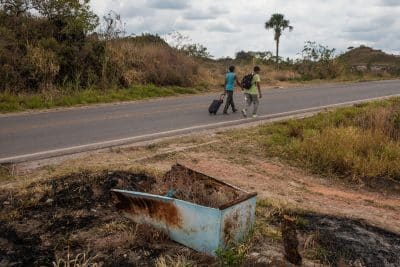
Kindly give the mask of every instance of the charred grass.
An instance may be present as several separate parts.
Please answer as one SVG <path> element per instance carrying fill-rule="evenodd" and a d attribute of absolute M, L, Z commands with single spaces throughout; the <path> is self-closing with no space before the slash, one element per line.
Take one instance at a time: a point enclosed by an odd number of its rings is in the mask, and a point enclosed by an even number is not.
<path fill-rule="evenodd" d="M 399 264 L 400 236 L 354 220 L 310 213 L 283 202 L 270 199 L 259 200 L 257 204 L 255 226 L 247 238 L 238 243 L 231 243 L 226 249 L 217 251 L 217 257 L 213 258 L 184 247 L 169 240 L 167 235 L 148 226 L 135 224 L 121 216 L 114 207 L 110 189 L 117 188 L 163 194 L 160 183 L 169 175 L 158 177 L 152 173 L 111 170 L 94 172 L 83 171 L 36 182 L 13 189 L 1 189 L 0 200 L 0 262 L 6 266 L 36 266 L 40 265 L 71 266 L 220 266 L 287 266 L 287 261 L 283 258 L 284 252 L 283 245 L 285 233 L 281 226 L 283 217 L 289 216 L 294 220 L 299 244 L 298 249 L 305 263 L 336 266 L 342 263 L 353 265 L 359 263 L 363 266 L 387 266 Z M 212 194 L 201 189 L 194 188 L 192 183 L 193 190 L 197 192 L 203 190 L 207 195 Z"/>
<path fill-rule="evenodd" d="M 170 259 L 174 259 L 179 255 L 181 260 L 194 261 L 207 264 L 210 258 L 185 248 L 169 240 L 167 236 L 161 232 L 142 225 L 138 225 L 120 216 L 114 208 L 111 197 L 110 188 L 120 188 L 148 192 L 155 183 L 155 178 L 143 173 L 136 173 L 121 171 L 107 171 L 93 173 L 85 172 L 80 172 L 35 183 L 17 190 L 2 190 L 0 197 L 1 210 L 0 215 L 0 239 L 1 243 L 0 262 L 6 266 L 49 266 L 53 264 L 60 266 L 68 262 L 72 264 L 87 262 L 101 266 L 125 266 L 129 265 L 142 266 L 153 266 L 159 261 L 159 266 L 163 262 L 159 257 L 163 256 L 166 263 Z"/>
<path fill-rule="evenodd" d="M 369 225 L 363 221 L 346 218 L 313 213 L 288 204 L 269 199 L 258 200 L 256 214 L 257 220 L 250 243 L 249 251 L 265 255 L 266 247 L 277 248 L 272 244 L 277 244 L 285 246 L 286 240 L 281 237 L 285 235 L 286 229 L 282 226 L 283 222 L 283 218 L 291 218 L 296 234 L 293 238 L 297 240 L 298 244 L 297 249 L 303 260 L 304 266 L 397 266 L 400 262 L 399 251 L 400 253 L 400 236 L 392 232 L 388 231 Z M 286 254 L 285 250 L 280 246 L 278 252 L 284 255 Z M 274 259 L 274 255 L 270 255 L 269 260 Z M 247 260 L 252 259 L 249 256 Z"/>

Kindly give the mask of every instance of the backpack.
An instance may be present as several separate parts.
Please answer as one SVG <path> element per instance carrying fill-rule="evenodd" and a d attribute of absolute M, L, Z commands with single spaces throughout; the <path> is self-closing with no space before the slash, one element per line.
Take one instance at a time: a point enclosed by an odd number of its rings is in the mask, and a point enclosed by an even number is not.
<path fill-rule="evenodd" d="M 241 84 L 244 89 L 250 89 L 252 85 L 253 76 L 255 75 L 252 74 L 248 74 L 244 76 L 242 80 Z"/>

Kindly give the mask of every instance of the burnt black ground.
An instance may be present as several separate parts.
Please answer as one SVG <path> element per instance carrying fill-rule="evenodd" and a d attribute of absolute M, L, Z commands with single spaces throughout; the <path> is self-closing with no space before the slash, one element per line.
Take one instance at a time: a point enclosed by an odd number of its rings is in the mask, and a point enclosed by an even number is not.
<path fill-rule="evenodd" d="M 349 219 L 318 215 L 316 214 L 301 215 L 307 221 L 306 226 L 301 230 L 307 232 L 316 232 L 318 237 L 317 241 L 321 247 L 325 248 L 327 261 L 333 266 L 339 266 L 340 261 L 344 261 L 351 266 L 386 267 L 391 267 L 400 266 L 400 235 L 375 227 L 359 221 Z M 361 263 L 363 265 L 356 265 Z"/>
<path fill-rule="evenodd" d="M 104 171 L 100 173 L 81 172 L 33 184 L 24 190 L 19 189 L 12 193 L 0 190 L 0 219 L 0 245 L 0 265 L 25 266 L 51 266 L 57 255 L 66 255 L 66 251 L 70 251 L 73 256 L 86 251 L 94 245 L 85 239 L 89 237 L 96 242 L 121 238 L 121 242 L 116 245 L 106 242 L 96 250 L 88 252 L 90 256 L 99 255 L 96 261 L 101 262 L 106 266 L 154 266 L 155 260 L 162 255 L 182 255 L 201 266 L 216 266 L 216 259 L 194 251 L 171 241 L 163 234 L 147 226 L 139 226 L 137 236 L 133 243 L 126 244 L 123 238 L 126 234 L 122 231 L 101 231 L 93 233 L 89 231 L 113 223 L 129 227 L 135 227 L 134 223 L 124 218 L 115 210 L 109 189 L 116 188 L 149 192 L 157 186 L 156 179 L 145 174 L 120 171 Z M 343 261 L 351 266 L 400 266 L 400 235 L 355 220 L 312 214 L 299 214 L 304 220 L 297 232 L 306 235 L 316 234 L 318 243 L 324 250 L 324 261 L 336 267 Z M 34 188 L 44 188 L 39 197 Z M 279 226 L 279 219 L 268 222 Z"/>
<path fill-rule="evenodd" d="M 82 244 L 68 242 L 69 236 L 74 233 L 92 228 L 112 221 L 113 217 L 122 222 L 126 221 L 115 210 L 111 201 L 110 188 L 123 188 L 142 191 L 149 190 L 154 182 L 154 178 L 141 174 L 117 171 L 106 171 L 97 175 L 86 172 L 77 173 L 45 182 L 31 185 L 30 188 L 47 186 L 51 188 L 43 194 L 37 203 L 30 203 L 35 196 L 29 193 L 21 196 L 16 196 L 15 201 L 9 205 L 3 205 L 7 194 L 1 191 L 0 204 L 2 213 L 10 213 L 14 210 L 18 210 L 18 217 L 5 221 L 0 221 L 0 239 L 6 245 L 0 248 L 0 261 L 12 263 L 16 266 L 32 266 L 45 265 L 50 266 L 55 259 L 54 250 L 63 250 L 66 245 L 72 250 L 85 249 Z M 39 226 L 27 232 L 23 229 L 29 227 L 33 220 L 40 222 Z M 50 245 L 44 245 L 43 239 L 49 237 Z M 83 215 L 75 216 L 80 211 Z M 95 191 L 100 192 L 95 195 Z"/>

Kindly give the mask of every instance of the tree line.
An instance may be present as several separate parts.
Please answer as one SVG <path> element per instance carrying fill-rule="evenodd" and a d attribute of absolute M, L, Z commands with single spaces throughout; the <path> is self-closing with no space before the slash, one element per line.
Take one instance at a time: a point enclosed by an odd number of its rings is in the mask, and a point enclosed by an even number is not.
<path fill-rule="evenodd" d="M 106 88 L 114 86 L 120 87 L 129 86 L 134 83 L 153 83 L 157 85 L 169 85 L 192 86 L 201 80 L 208 80 L 210 72 L 200 68 L 203 61 L 229 63 L 230 59 L 213 60 L 206 47 L 200 44 L 193 44 L 177 32 L 170 37 L 175 40 L 175 45 L 170 45 L 159 36 L 150 34 L 132 37 L 124 37 L 125 32 L 124 25 L 119 15 L 112 12 L 103 17 L 101 26 L 99 17 L 90 10 L 89 0 L 0 0 L 0 91 L 15 94 L 27 92 L 32 93 L 44 93 L 56 90 L 74 90 L 82 88 Z M 321 79 L 337 77 L 344 68 L 335 60 L 335 50 L 312 42 L 307 42 L 302 52 L 302 58 L 295 61 L 291 59 L 281 59 L 279 52 L 280 39 L 283 32 L 288 29 L 293 31 L 293 27 L 283 14 L 274 14 L 265 23 L 265 29 L 273 29 L 276 46 L 275 58 L 271 52 L 240 51 L 236 54 L 235 63 L 255 64 L 253 63 L 271 64 L 297 71 L 305 79 Z"/>
<path fill-rule="evenodd" d="M 104 44 L 94 35 L 88 35 L 98 26 L 99 18 L 90 9 L 89 0 L 0 0 L 0 90 L 29 90 L 34 91 L 47 90 L 54 85 L 78 84 L 82 86 L 86 86 L 100 78 L 102 74 L 101 64 L 104 59 Z"/>

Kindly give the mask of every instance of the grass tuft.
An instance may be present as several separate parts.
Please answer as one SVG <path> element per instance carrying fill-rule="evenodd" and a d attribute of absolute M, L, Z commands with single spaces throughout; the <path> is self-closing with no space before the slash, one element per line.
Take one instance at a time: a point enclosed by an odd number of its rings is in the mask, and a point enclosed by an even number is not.
<path fill-rule="evenodd" d="M 217 249 L 216 253 L 220 266 L 241 266 L 245 259 L 249 249 L 249 245 L 245 243 L 241 244 L 239 244 L 228 246 L 227 248 L 223 249 Z"/>

